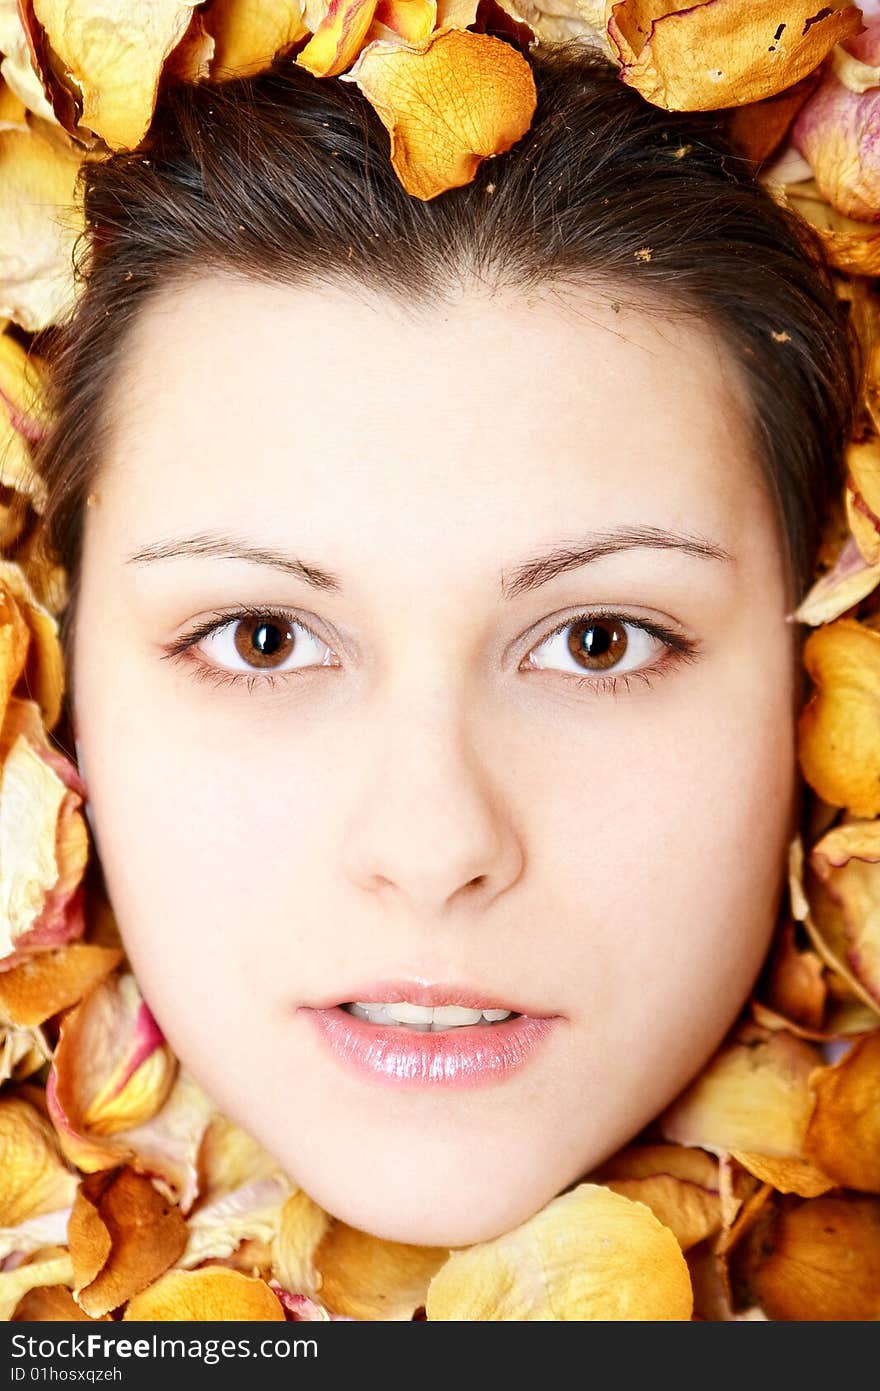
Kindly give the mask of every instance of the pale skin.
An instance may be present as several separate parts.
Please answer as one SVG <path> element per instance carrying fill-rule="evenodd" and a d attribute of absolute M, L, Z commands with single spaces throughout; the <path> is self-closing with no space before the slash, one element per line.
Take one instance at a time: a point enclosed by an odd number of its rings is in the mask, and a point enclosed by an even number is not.
<path fill-rule="evenodd" d="M 490 1238 L 521 1222 L 635 1136 L 703 1067 L 747 998 L 773 932 L 797 808 L 795 636 L 782 539 L 746 433 L 744 397 L 731 361 L 706 326 L 624 306 L 588 287 L 532 296 L 470 288 L 434 309 L 408 312 L 350 289 L 272 287 L 217 277 L 176 289 L 144 310 L 114 392 L 112 444 L 87 511 L 72 698 L 93 826 L 112 904 L 140 987 L 175 1051 L 216 1104 L 274 1154 L 292 1178 L 333 1215 L 386 1239 L 452 1247 Z M 389 1089 L 344 1071 L 296 1011 L 354 982 L 402 977 L 469 982 L 563 1018 L 525 1067 L 496 1083 L 464 1090 Z M 598 530 L 661 528 L 725 554 L 630 546 L 561 571 L 540 586 L 504 599 L 500 582 L 526 560 Z M 579 663 L 555 628 L 598 606 L 625 619 L 627 690 L 577 684 L 616 674 Z M 260 563 L 201 554 L 130 563 L 142 550 L 207 532 L 280 553 L 339 577 L 340 593 Z M 222 615 L 240 603 L 302 623 L 277 668 L 249 666 L 236 644 L 249 630 Z M 687 662 L 634 624 L 658 623 L 694 644 Z M 175 660 L 163 658 L 170 644 L 216 614 L 214 632 Z M 196 680 L 198 661 L 240 684 Z"/>

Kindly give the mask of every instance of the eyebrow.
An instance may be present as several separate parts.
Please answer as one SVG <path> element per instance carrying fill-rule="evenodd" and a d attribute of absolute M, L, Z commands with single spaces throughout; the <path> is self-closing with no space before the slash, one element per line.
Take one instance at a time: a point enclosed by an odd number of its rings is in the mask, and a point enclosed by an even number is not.
<path fill-rule="evenodd" d="M 509 600 L 538 588 L 562 573 L 585 566 L 605 556 L 633 549 L 675 550 L 695 557 L 734 562 L 734 557 L 723 548 L 701 537 L 645 525 L 634 525 L 590 533 L 574 542 L 564 540 L 501 574 L 501 596 Z M 253 546 L 234 537 L 208 532 L 196 534 L 145 546 L 127 557 L 126 563 L 147 564 L 184 557 L 222 558 L 243 561 L 291 575 L 318 590 L 343 593 L 343 584 L 338 576 L 316 565 L 271 548 Z"/>

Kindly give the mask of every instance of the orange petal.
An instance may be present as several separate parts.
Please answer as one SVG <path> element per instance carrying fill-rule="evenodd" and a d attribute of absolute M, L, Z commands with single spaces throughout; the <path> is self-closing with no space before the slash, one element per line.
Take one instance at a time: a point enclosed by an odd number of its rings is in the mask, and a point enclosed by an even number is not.
<path fill-rule="evenodd" d="M 768 1319 L 799 1321 L 877 1320 L 880 1309 L 880 1199 L 845 1195 L 832 1195 L 803 1200 L 783 1200 L 778 1208 L 767 1207 L 735 1256 L 736 1280 L 747 1300 L 758 1302 Z"/>
<path fill-rule="evenodd" d="M 53 1128 L 35 1108 L 19 1097 L 2 1097 L 0 1101 L 0 1169 L 4 1177 L 0 1191 L 0 1227 L 13 1228 L 33 1217 L 67 1208 L 72 1203 L 77 1186 L 77 1177 L 64 1163 Z M 10 1236 L 0 1244 L 0 1259 L 18 1248 Z"/>
<path fill-rule="evenodd" d="M 374 17 L 377 0 L 331 0 L 328 10 L 312 37 L 297 56 L 295 61 L 306 68 L 316 77 L 335 76 L 345 71 L 354 61 L 363 44 Z"/>
<path fill-rule="evenodd" d="M 817 1069 L 811 1079 L 811 1089 L 815 1097 L 815 1105 L 807 1127 L 804 1144 L 805 1153 L 841 1186 L 864 1191 L 880 1192 L 880 1029 L 854 1041 L 845 1055 L 835 1064 Z"/>
<path fill-rule="evenodd" d="M 123 954 L 120 950 L 82 943 L 74 943 L 56 950 L 34 953 L 16 967 L 0 973 L 0 1011 L 14 1023 L 27 1026 L 42 1023 L 51 1016 L 77 1003 L 121 962 Z"/>
<path fill-rule="evenodd" d="M 880 634 L 851 619 L 841 618 L 811 632 L 803 647 L 803 662 L 816 687 L 799 716 L 798 728 L 800 764 L 806 780 L 829 804 L 848 808 L 860 816 L 871 817 L 880 814 Z"/>
<path fill-rule="evenodd" d="M 391 161 L 406 191 L 425 201 L 448 189 L 470 183 L 482 160 L 508 150 L 529 128 L 538 98 L 527 60 L 509 44 L 492 36 L 451 28 L 437 31 L 419 48 L 379 40 L 368 45 L 343 81 L 354 81 L 369 100 L 391 135 Z"/>
<path fill-rule="evenodd" d="M 821 883 L 821 890 L 813 880 L 811 903 L 816 926 L 835 954 L 846 966 L 876 1009 L 880 1012 L 880 821 L 851 820 L 828 831 L 810 851 L 810 865 Z"/>
<path fill-rule="evenodd" d="M 268 67 L 276 55 L 286 51 L 310 32 L 305 20 L 301 0 L 214 0 L 203 19 L 216 47 L 210 62 L 210 77 L 212 81 L 255 75 Z"/>
<path fill-rule="evenodd" d="M 187 1225 L 179 1209 L 160 1195 L 149 1179 L 124 1168 L 109 1173 L 92 1175 L 82 1181 L 73 1206 L 68 1229 L 69 1247 L 74 1269 L 74 1297 L 87 1314 L 97 1318 L 117 1308 L 152 1283 L 171 1266 L 186 1248 Z"/>
<path fill-rule="evenodd" d="M 172 1270 L 130 1301 L 123 1316 L 124 1320 L 145 1321 L 285 1321 L 284 1310 L 276 1295 L 263 1281 L 226 1268 L 205 1267 L 196 1271 Z"/>
<path fill-rule="evenodd" d="M 730 1153 L 736 1161 L 763 1182 L 784 1193 L 794 1193 L 804 1197 L 815 1197 L 836 1186 L 836 1182 L 816 1166 L 807 1161 L 790 1158 L 781 1158 L 735 1150 Z"/>
<path fill-rule="evenodd" d="M 494 1239 L 453 1252 L 430 1282 L 426 1304 L 427 1319 L 481 1321 L 690 1320 L 694 1301 L 687 1266 L 675 1235 L 662 1225 L 647 1207 L 597 1185 L 584 1183 L 557 1197 L 526 1222 Z"/>
<path fill-rule="evenodd" d="M 779 1031 L 753 1043 L 736 1042 L 721 1049 L 693 1082 L 659 1118 L 660 1131 L 667 1138 L 683 1144 L 724 1151 L 743 1150 L 779 1157 L 801 1157 L 803 1135 L 813 1103 L 807 1080 L 821 1058 L 817 1049 L 804 1041 Z"/>
<path fill-rule="evenodd" d="M 764 0 L 709 0 L 694 5 L 688 0 L 622 0 L 609 6 L 608 35 L 622 67 L 621 80 L 637 89 L 649 102 L 668 110 L 707 110 L 759 101 L 786 89 L 812 72 L 839 43 L 863 28 L 860 11 L 846 0 L 835 0 L 818 10 L 812 0 L 782 0 L 770 11 Z"/>

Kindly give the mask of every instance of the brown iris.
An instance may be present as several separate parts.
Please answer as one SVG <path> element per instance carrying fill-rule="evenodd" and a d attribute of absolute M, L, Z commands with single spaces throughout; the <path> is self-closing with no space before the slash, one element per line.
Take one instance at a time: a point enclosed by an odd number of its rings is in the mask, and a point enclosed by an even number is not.
<path fill-rule="evenodd" d="M 588 618 L 570 625 L 568 647 L 573 657 L 594 669 L 604 670 L 615 665 L 625 653 L 627 646 L 626 626 L 612 618 Z"/>
<path fill-rule="evenodd" d="M 290 622 L 279 615 L 262 614 L 253 618 L 246 618 L 235 621 L 234 640 L 237 652 L 249 664 L 256 667 L 270 667 L 282 661 L 293 650 L 294 642 Z"/>

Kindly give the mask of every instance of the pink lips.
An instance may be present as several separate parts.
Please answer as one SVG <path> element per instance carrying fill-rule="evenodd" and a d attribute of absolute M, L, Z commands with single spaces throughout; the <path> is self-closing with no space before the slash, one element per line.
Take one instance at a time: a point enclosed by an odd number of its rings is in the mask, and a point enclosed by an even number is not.
<path fill-rule="evenodd" d="M 524 1014 L 498 1022 L 474 1024 L 429 1033 L 367 1022 L 336 1005 L 302 1010 L 337 1059 L 360 1074 L 385 1083 L 415 1086 L 434 1085 L 458 1087 L 479 1085 L 501 1080 L 523 1065 L 554 1027 L 558 1017 L 537 1017 Z M 491 1003 L 482 1000 L 472 1007 L 493 1008 Z M 351 998 L 370 999 L 369 995 L 358 994 Z M 386 993 L 384 1000 L 402 997 Z M 420 1004 L 411 993 L 404 997 Z M 448 993 L 442 1003 L 453 1003 Z M 502 1004 L 497 1008 L 512 1008 Z"/>

